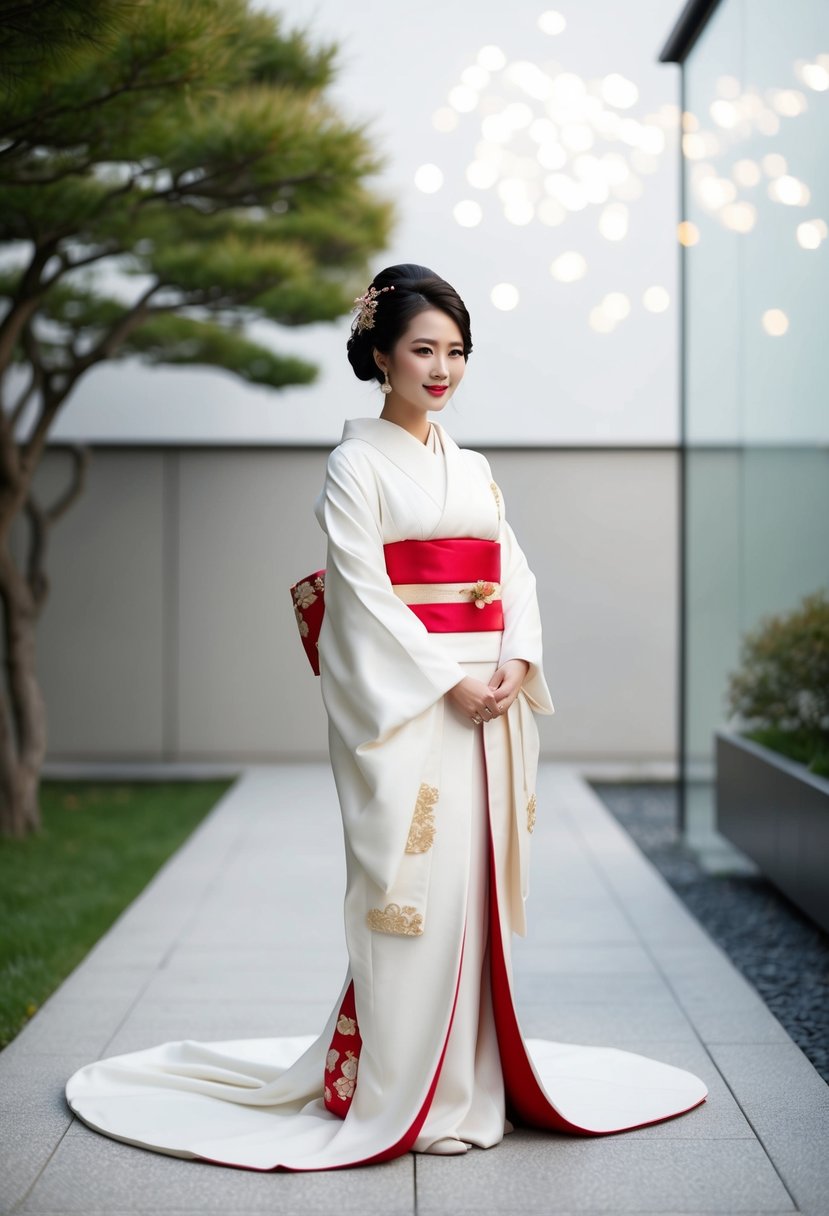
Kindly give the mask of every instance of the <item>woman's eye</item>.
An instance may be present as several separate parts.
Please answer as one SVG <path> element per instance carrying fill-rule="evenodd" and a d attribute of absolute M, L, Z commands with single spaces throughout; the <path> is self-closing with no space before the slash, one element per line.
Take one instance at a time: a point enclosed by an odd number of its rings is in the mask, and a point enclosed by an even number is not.
<path fill-rule="evenodd" d="M 415 353 L 422 353 L 424 352 L 431 353 L 431 348 L 427 347 L 416 348 Z M 463 356 L 463 350 L 459 348 L 456 348 L 449 353 L 454 354 L 458 354 Z"/>

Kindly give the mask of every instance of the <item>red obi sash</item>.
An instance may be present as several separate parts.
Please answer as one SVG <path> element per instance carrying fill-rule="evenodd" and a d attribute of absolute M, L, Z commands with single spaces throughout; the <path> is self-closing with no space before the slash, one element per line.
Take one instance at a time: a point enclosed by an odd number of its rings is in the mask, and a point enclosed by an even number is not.
<path fill-rule="evenodd" d="M 406 540 L 383 545 L 387 572 L 395 590 L 430 632 L 463 632 L 504 630 L 504 619 L 499 585 L 501 565 L 500 542 L 473 538 L 447 538 L 433 541 Z M 325 570 L 318 570 L 293 585 L 290 590 L 302 643 L 315 675 L 319 675 L 318 640 L 324 613 Z"/>
<path fill-rule="evenodd" d="M 405 540 L 384 545 L 386 568 L 394 589 L 430 632 L 463 632 L 504 630 L 504 620 L 500 589 L 501 558 L 499 542 L 474 538 L 444 538 L 430 541 Z"/>

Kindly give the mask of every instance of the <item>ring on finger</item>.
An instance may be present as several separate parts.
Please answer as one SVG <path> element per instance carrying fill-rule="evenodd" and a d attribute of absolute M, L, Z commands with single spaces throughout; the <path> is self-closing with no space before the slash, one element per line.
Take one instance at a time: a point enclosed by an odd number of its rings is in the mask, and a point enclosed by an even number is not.
<path fill-rule="evenodd" d="M 477 724 L 481 724 L 482 720 L 479 716 L 475 715 L 472 719 L 473 723 Z"/>

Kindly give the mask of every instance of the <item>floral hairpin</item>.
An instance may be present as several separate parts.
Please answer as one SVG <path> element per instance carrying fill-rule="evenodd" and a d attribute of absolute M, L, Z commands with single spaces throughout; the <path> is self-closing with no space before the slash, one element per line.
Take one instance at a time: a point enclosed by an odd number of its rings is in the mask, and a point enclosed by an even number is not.
<path fill-rule="evenodd" d="M 363 330 L 373 328 L 375 321 L 375 315 L 378 303 L 378 297 L 382 292 L 394 290 L 394 285 L 388 285 L 380 289 L 375 288 L 372 284 L 364 294 L 354 298 L 354 304 L 359 305 L 359 309 L 352 309 L 357 315 L 353 330 L 358 333 Z"/>

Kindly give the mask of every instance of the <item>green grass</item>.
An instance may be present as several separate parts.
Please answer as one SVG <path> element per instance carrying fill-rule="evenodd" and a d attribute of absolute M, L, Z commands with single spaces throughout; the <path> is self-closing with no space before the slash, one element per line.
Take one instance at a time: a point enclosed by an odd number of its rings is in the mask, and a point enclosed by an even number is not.
<path fill-rule="evenodd" d="M 40 795 L 43 831 L 21 840 L 0 838 L 0 1047 L 5 1046 L 84 956 L 230 786 L 232 779 L 191 782 L 120 782 L 42 781 Z"/>
<path fill-rule="evenodd" d="M 784 731 L 778 728 L 765 728 L 746 732 L 746 737 L 782 754 L 788 758 L 808 766 L 813 773 L 825 777 L 829 777 L 829 734 L 824 733 L 824 737 L 817 738 L 802 731 Z"/>

